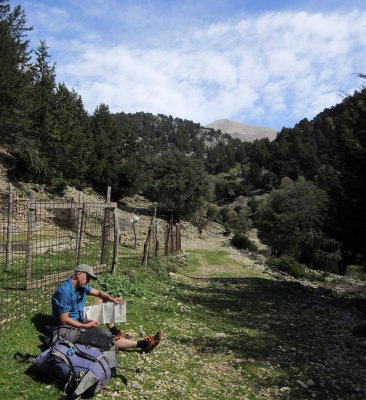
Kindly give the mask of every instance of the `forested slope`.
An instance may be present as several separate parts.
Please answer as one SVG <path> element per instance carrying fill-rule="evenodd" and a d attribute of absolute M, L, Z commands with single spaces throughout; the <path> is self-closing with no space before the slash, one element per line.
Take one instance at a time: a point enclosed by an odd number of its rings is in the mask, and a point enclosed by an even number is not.
<path fill-rule="evenodd" d="M 292 128 L 283 128 L 273 142 L 266 139 L 244 142 L 198 124 L 177 117 L 144 113 L 111 113 L 107 104 L 99 104 L 91 115 L 85 110 L 81 96 L 63 83 L 57 83 L 55 64 L 51 61 L 46 42 L 41 42 L 35 50 L 27 37 L 30 28 L 27 24 L 25 11 L 18 6 L 12 8 L 8 0 L 0 1 L 0 131 L 1 159 L 7 166 L 9 178 L 15 182 L 26 181 L 46 185 L 52 193 L 62 193 L 68 184 L 80 189 L 89 186 L 104 193 L 107 185 L 111 187 L 115 200 L 125 195 L 142 194 L 158 204 L 159 213 L 166 218 L 191 219 L 200 230 L 207 218 L 224 224 L 227 231 L 244 235 L 252 225 L 258 227 L 260 236 L 275 256 L 288 255 L 313 267 L 345 272 L 348 264 L 365 265 L 366 252 L 362 238 L 366 221 L 365 176 L 365 112 L 366 90 L 362 88 L 351 95 L 347 96 L 335 107 L 323 111 L 311 121 L 304 119 Z"/>

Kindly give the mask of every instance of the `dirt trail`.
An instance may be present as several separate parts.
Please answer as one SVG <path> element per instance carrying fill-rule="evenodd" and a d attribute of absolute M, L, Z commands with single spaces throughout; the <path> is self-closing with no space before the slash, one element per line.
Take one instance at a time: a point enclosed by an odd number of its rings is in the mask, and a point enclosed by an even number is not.
<path fill-rule="evenodd" d="M 366 399 L 366 337 L 354 334 L 354 328 L 365 324 L 365 314 L 348 300 L 362 299 L 360 295 L 365 295 L 365 283 L 331 275 L 327 283 L 299 281 L 290 277 L 270 272 L 262 255 L 240 251 L 230 247 L 227 239 L 219 235 L 211 234 L 201 239 L 197 238 L 185 241 L 185 250 L 202 250 L 219 251 L 223 249 L 229 251 L 232 259 L 241 261 L 248 267 L 262 273 L 269 274 L 267 279 L 246 277 L 235 279 L 209 279 L 217 274 L 217 265 L 203 265 L 197 271 L 197 277 L 206 279 L 183 279 L 195 291 L 207 293 L 198 302 L 203 312 L 214 313 L 218 316 L 216 331 L 212 336 L 224 338 L 221 344 L 213 344 L 211 350 L 215 354 L 219 345 L 226 356 L 212 357 L 210 361 L 214 369 L 235 375 L 238 382 L 245 382 L 242 397 L 237 395 L 232 386 L 232 379 L 227 377 L 227 395 L 240 399 Z M 221 332 L 223 324 L 232 323 L 237 327 Z M 236 364 L 237 368 L 227 368 Z"/>

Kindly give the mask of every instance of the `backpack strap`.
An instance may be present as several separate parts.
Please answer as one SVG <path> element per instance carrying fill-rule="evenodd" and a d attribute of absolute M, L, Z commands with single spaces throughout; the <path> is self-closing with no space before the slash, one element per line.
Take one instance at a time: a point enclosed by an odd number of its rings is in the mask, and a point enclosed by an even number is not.
<path fill-rule="evenodd" d="M 98 360 L 99 358 L 103 357 L 103 353 L 98 357 L 93 356 L 81 350 L 76 344 L 72 344 L 72 345 L 75 350 L 75 354 L 79 355 L 81 357 L 94 362 Z"/>
<path fill-rule="evenodd" d="M 69 381 L 66 384 L 64 388 L 64 394 L 66 394 L 67 389 L 69 385 L 73 381 L 77 383 L 77 386 L 73 393 L 67 395 L 69 400 L 78 399 L 82 394 L 99 381 L 99 377 L 89 370 L 81 379 L 77 379 L 76 376 L 73 364 L 68 356 L 53 348 L 51 353 L 56 357 L 62 360 L 69 367 L 71 372 Z M 65 340 L 62 340 L 58 342 L 61 343 L 69 348 L 73 354 L 69 356 L 71 356 L 74 354 L 93 362 L 99 362 L 105 373 L 107 375 L 104 365 L 99 360 L 103 358 L 105 354 L 101 353 L 97 358 L 83 351 L 75 344 L 69 342 Z"/>
<path fill-rule="evenodd" d="M 71 395 L 76 397 L 71 397 L 71 399 L 76 398 L 80 396 L 91 387 L 96 384 L 99 380 L 99 379 L 93 372 L 89 371 L 81 378 L 81 379 L 78 384 L 78 385 L 75 390 Z"/>
<path fill-rule="evenodd" d="M 45 344 L 49 347 L 53 346 L 55 344 L 59 341 L 61 340 L 65 340 L 70 342 L 73 343 L 77 341 L 82 330 L 68 325 L 63 325 L 61 326 L 57 326 L 49 327 L 49 336 L 45 338 Z"/>
<path fill-rule="evenodd" d="M 31 358 L 36 358 L 39 356 L 27 353 L 22 353 L 18 352 L 14 354 L 13 357 L 16 361 L 21 362 L 23 363 L 28 361 Z"/>

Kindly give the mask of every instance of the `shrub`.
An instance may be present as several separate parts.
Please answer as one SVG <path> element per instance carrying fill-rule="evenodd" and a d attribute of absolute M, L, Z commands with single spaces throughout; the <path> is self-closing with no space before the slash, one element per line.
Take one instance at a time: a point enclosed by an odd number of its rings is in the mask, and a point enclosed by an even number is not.
<path fill-rule="evenodd" d="M 298 263 L 293 257 L 287 255 L 283 255 L 279 258 L 271 258 L 268 262 L 269 265 L 274 268 L 278 270 L 286 273 L 296 278 L 307 277 L 309 275 L 302 264 Z"/>
<path fill-rule="evenodd" d="M 356 279 L 366 280 L 366 275 L 364 267 L 357 265 L 348 265 L 346 269 L 346 275 Z"/>
<path fill-rule="evenodd" d="M 207 217 L 212 220 L 215 220 L 217 217 L 219 213 L 220 209 L 218 205 L 211 203 L 210 203 L 207 210 Z"/>
<path fill-rule="evenodd" d="M 232 239 L 231 240 L 231 244 L 236 247 L 240 249 L 246 249 L 252 251 L 258 251 L 257 247 L 245 234 L 236 232 L 238 233 L 235 233 Z"/>
<path fill-rule="evenodd" d="M 113 276 L 109 274 L 102 274 L 98 277 L 98 281 L 94 284 L 111 295 L 115 297 L 129 297 L 134 296 L 141 297 L 144 293 L 143 289 L 139 286 L 138 282 L 132 282 L 128 275 L 121 275 Z"/>
<path fill-rule="evenodd" d="M 226 236 L 227 237 L 231 235 L 232 231 L 232 230 L 229 226 L 225 225 L 224 228 L 224 234 L 223 232 L 224 236 Z"/>

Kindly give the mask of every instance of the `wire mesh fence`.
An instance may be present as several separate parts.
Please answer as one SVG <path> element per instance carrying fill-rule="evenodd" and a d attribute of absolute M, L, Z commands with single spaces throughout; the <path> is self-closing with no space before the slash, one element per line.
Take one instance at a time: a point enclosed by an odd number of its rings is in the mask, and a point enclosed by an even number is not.
<path fill-rule="evenodd" d="M 9 327 L 17 320 L 36 313 L 40 306 L 50 302 L 50 297 L 57 284 L 71 275 L 76 265 L 83 263 L 92 265 L 97 272 L 107 271 L 116 272 L 119 263 L 119 268 L 144 268 L 152 257 L 168 255 L 182 250 L 180 238 L 180 225 L 156 217 L 156 209 L 153 205 L 142 212 L 118 209 L 117 204 L 110 201 L 110 187 L 107 194 L 107 201 L 84 202 L 80 192 L 78 201 L 61 199 L 43 201 L 37 200 L 34 192 L 27 198 L 19 197 L 10 184 L 10 191 L 0 193 L 0 331 Z"/>
<path fill-rule="evenodd" d="M 182 251 L 181 239 L 180 224 L 174 224 L 170 221 L 156 217 L 156 208 L 151 206 L 142 212 L 132 211 L 118 210 L 119 216 L 118 218 L 121 235 L 120 244 L 120 265 L 124 267 L 140 265 L 145 268 L 152 257 L 167 256 Z"/>
<path fill-rule="evenodd" d="M 71 202 L 63 200 L 46 201 L 37 201 L 33 193 L 29 199 L 21 198 L 11 189 L 8 193 L 0 193 L 1 208 L 0 217 L 1 236 L 0 241 L 0 329 L 13 321 L 34 311 L 43 300 L 43 296 L 48 296 L 56 284 L 69 276 L 77 264 L 86 263 L 93 265 L 97 272 L 105 271 L 111 265 L 114 252 L 115 235 L 113 213 L 116 208 L 116 203 L 97 203 Z"/>

